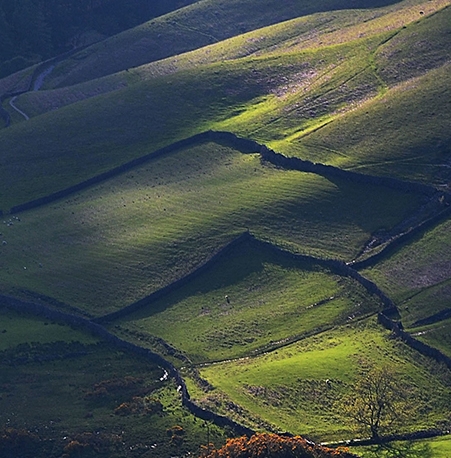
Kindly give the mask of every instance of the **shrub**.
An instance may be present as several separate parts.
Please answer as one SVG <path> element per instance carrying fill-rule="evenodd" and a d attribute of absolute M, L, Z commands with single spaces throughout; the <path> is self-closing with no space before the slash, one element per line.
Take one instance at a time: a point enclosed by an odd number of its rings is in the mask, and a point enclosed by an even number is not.
<path fill-rule="evenodd" d="M 343 448 L 337 449 L 331 449 L 317 445 L 298 436 L 294 437 L 287 437 L 267 433 L 263 434 L 256 434 L 250 438 L 244 437 L 229 439 L 221 449 L 210 451 L 205 450 L 201 455 L 202 458 L 354 458 L 357 456 L 348 452 L 348 450 Z"/>

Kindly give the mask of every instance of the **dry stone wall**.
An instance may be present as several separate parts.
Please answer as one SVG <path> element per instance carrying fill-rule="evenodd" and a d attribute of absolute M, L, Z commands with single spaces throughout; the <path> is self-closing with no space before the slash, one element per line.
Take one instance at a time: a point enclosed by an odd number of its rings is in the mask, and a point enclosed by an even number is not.
<path fill-rule="evenodd" d="M 150 362 L 159 366 L 166 370 L 170 376 L 174 379 L 178 387 L 178 391 L 181 396 L 182 404 L 192 413 L 200 418 L 211 422 L 221 427 L 230 427 L 237 435 L 253 435 L 255 431 L 240 424 L 225 416 L 220 415 L 207 409 L 203 409 L 191 400 L 186 384 L 184 380 L 174 365 L 156 353 L 144 348 L 123 340 L 112 334 L 102 326 L 87 319 L 68 314 L 49 308 L 42 304 L 38 304 L 24 301 L 4 295 L 0 295 L 0 306 L 14 310 L 20 313 L 28 313 L 61 323 L 89 332 L 94 335 L 103 339 L 119 349 L 135 354 L 146 359 Z"/>

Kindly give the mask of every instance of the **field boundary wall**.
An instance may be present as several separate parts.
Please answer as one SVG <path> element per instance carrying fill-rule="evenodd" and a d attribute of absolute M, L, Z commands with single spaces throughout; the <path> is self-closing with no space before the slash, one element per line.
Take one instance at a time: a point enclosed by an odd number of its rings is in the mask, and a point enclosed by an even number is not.
<path fill-rule="evenodd" d="M 198 143 L 209 141 L 235 148 L 242 153 L 259 153 L 263 160 L 282 168 L 317 174 L 331 179 L 337 178 L 358 183 L 364 183 L 387 187 L 406 192 L 416 192 L 430 197 L 439 193 L 434 187 L 418 183 L 402 181 L 394 178 L 374 176 L 347 171 L 331 166 L 307 161 L 292 157 L 287 157 L 271 150 L 264 145 L 252 140 L 239 137 L 230 132 L 206 131 L 178 141 L 135 159 L 69 187 L 42 197 L 12 207 L 9 212 L 14 214 L 53 202 L 106 180 L 128 171 L 149 161 L 174 152 L 181 148 L 192 146 Z M 442 193 L 450 202 L 451 196 Z"/>
<path fill-rule="evenodd" d="M 292 253 L 272 244 L 272 243 L 260 240 L 249 232 L 245 232 L 240 235 L 224 246 L 203 264 L 199 267 L 187 275 L 171 283 L 140 300 L 133 303 L 119 310 L 92 320 L 97 323 L 105 323 L 122 318 L 134 312 L 175 291 L 194 279 L 210 268 L 233 249 L 241 243 L 248 241 L 258 244 L 282 256 L 299 261 L 305 261 L 326 267 L 334 273 L 352 278 L 362 285 L 369 293 L 377 296 L 383 304 L 383 309 L 387 315 L 398 314 L 396 306 L 392 300 L 373 282 L 363 276 L 353 268 L 341 261 L 337 260 L 316 258 L 311 256 Z"/>
<path fill-rule="evenodd" d="M 238 423 L 227 417 L 206 409 L 200 407 L 191 400 L 185 381 L 173 364 L 168 361 L 158 354 L 147 349 L 123 340 L 112 334 L 102 326 L 87 319 L 68 314 L 49 308 L 42 304 L 38 304 L 24 301 L 4 295 L 0 295 L 0 306 L 17 312 L 30 314 L 68 325 L 72 327 L 86 331 L 106 341 L 121 350 L 130 352 L 144 358 L 166 370 L 171 377 L 175 380 L 180 394 L 182 403 L 191 413 L 200 418 L 209 421 L 221 427 L 229 427 L 239 435 L 253 435 L 255 431 L 245 426 Z"/>
<path fill-rule="evenodd" d="M 93 319 L 94 322 L 99 323 L 103 323 L 115 320 L 126 316 L 146 306 L 183 286 L 194 279 L 207 270 L 221 258 L 231 251 L 233 248 L 251 237 L 248 232 L 244 232 L 220 249 L 203 264 L 185 276 L 167 285 L 147 296 L 119 310 L 103 316 Z"/>
<path fill-rule="evenodd" d="M 389 318 L 383 313 L 378 313 L 378 322 L 383 325 L 386 329 L 390 330 L 399 338 L 411 348 L 417 351 L 423 355 L 431 358 L 438 362 L 446 365 L 449 370 L 451 370 L 451 358 L 446 355 L 439 350 L 431 346 L 412 337 L 408 332 L 404 331 L 402 323 L 398 321 L 394 321 Z"/>

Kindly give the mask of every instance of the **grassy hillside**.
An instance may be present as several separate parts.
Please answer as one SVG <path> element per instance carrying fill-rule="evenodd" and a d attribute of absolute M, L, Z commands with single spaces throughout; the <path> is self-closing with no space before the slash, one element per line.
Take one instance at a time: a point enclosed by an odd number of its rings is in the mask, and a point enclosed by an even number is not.
<path fill-rule="evenodd" d="M 202 0 L 87 48 L 59 62 L 45 80 L 45 90 L 21 94 L 14 103 L 32 118 L 27 121 L 4 100 L 3 106 L 12 114 L 12 126 L 0 129 L 0 292 L 94 319 L 147 299 L 146 305 L 107 324 L 110 331 L 140 346 L 157 350 L 183 371 L 193 400 L 255 429 L 306 434 L 316 440 L 348 440 L 356 434 L 341 404 L 368 368 L 391 366 L 415 407 L 398 433 L 433 428 L 449 429 L 450 370 L 411 349 L 378 324 L 376 317 L 384 303 L 414 336 L 450 356 L 450 217 L 416 227 L 449 206 L 451 97 L 450 54 L 451 0 L 351 1 Z M 103 455 L 146 458 L 195 455 L 207 434 L 220 446 L 226 434 L 183 411 L 173 381 L 161 381 L 162 370 L 70 328 L 23 315 L 0 312 L 0 439 L 6 426 L 38 431 L 43 456 L 61 456 L 67 443 L 60 438 L 86 442 L 86 453 L 97 447 L 85 433 L 102 430 Z M 31 210 L 10 213 L 11 208 L 55 193 L 145 156 L 147 161 Z M 161 148 L 208 130 L 227 131 L 263 144 L 291 158 L 284 160 L 255 145 L 240 152 L 227 135 L 206 137 L 149 157 Z M 372 259 L 360 272 L 387 295 L 372 296 L 358 281 L 325 267 L 324 259 L 350 262 L 348 268 L 363 266 L 350 261 Z M 0 81 L 0 93 L 27 88 L 33 68 Z M 295 157 L 355 172 L 342 174 L 334 168 L 315 166 L 319 174 L 291 169 Z M 152 300 L 149 295 L 198 270 L 181 285 Z M 415 186 L 402 192 L 397 179 L 429 185 L 429 194 Z M 126 386 L 126 397 L 107 391 L 117 385 Z M 246 232 L 253 235 L 232 248 L 228 245 Z M 372 181 L 356 173 L 396 179 Z M 394 240 L 403 242 L 372 258 Z"/>
<path fill-rule="evenodd" d="M 388 91 L 383 97 L 369 101 L 353 112 L 304 138 L 298 143 L 303 156 L 369 174 L 397 176 L 406 180 L 416 180 L 447 187 L 450 179 L 448 168 L 451 153 L 449 149 L 449 133 L 445 126 L 449 123 L 450 104 L 451 100 L 449 89 L 449 66 L 448 64 L 420 78 L 412 80 Z"/>
<path fill-rule="evenodd" d="M 428 1 L 420 3 L 416 2 L 416 8 L 412 8 L 412 2 L 401 2 L 389 7 L 367 10 L 363 9 L 340 11 L 333 13 L 316 13 L 268 26 L 213 44 L 137 67 L 88 82 L 58 89 L 31 93 L 21 97 L 20 104 L 32 115 L 51 110 L 79 100 L 117 89 L 143 79 L 147 79 L 166 74 L 197 67 L 201 65 L 234 59 L 267 54 L 293 53 L 301 50 L 323 48 L 334 44 L 343 43 L 396 30 L 418 20 L 419 10 L 428 15 L 442 8 L 449 3 L 445 0 Z M 302 77 L 307 79 L 308 72 L 303 72 Z M 287 84 L 288 78 L 284 74 L 284 83 Z M 53 78 L 51 73 L 47 80 Z"/>
<path fill-rule="evenodd" d="M 270 348 L 349 320 L 374 312 L 382 308 L 377 298 L 373 297 L 357 282 L 334 273 L 314 261 L 293 260 L 270 250 L 256 241 L 250 241 L 241 244 L 207 271 L 184 287 L 152 303 L 135 313 L 113 323 L 141 337 L 148 335 L 160 337 L 184 354 L 195 363 L 244 356 L 265 348 Z"/>
<path fill-rule="evenodd" d="M 376 456 L 389 457 L 393 452 L 415 454 L 422 456 L 447 457 L 451 452 L 451 440 L 448 436 L 438 438 L 404 442 L 396 442 L 387 447 L 382 446 L 360 447 L 353 447 L 353 451 L 364 457 L 372 457 L 376 452 Z"/>
<path fill-rule="evenodd" d="M 269 144 L 282 152 L 345 167 L 358 167 L 362 172 L 400 176 L 405 179 L 430 180 L 440 185 L 447 181 L 449 90 L 447 65 L 432 71 L 413 83 L 407 82 L 390 90 L 382 98 L 377 95 L 387 90 L 374 59 L 381 45 L 394 35 L 392 31 L 381 33 L 378 28 L 376 35 L 331 46 L 246 58 L 196 67 L 168 75 L 142 80 L 142 76 L 124 75 L 103 84 L 121 89 L 67 106 L 13 126 L 0 135 L 0 146 L 4 154 L 2 158 L 2 206 L 5 210 L 14 205 L 64 188 L 177 140 L 210 128 L 233 131 Z M 17 104 L 22 109 L 35 115 L 97 92 L 95 86 L 50 92 L 37 101 L 31 97 Z M 426 21 L 429 28 L 445 29 L 450 9 L 446 10 L 407 26 L 404 46 L 415 46 L 416 31 Z M 448 50 L 446 33 L 436 35 L 435 45 Z M 26 158 L 28 165 L 26 169 L 19 166 Z M 33 150 L 23 147 L 33 142 Z M 416 128 L 420 123 L 424 128 L 420 131 Z M 429 65 L 441 64 L 436 60 Z"/>
<path fill-rule="evenodd" d="M 409 245 L 399 249 L 390 257 L 364 272 L 367 277 L 371 278 L 393 298 L 401 305 L 400 309 L 405 323 L 412 323 L 418 320 L 423 319 L 451 306 L 449 291 L 449 286 L 451 274 L 449 257 L 445 255 L 450 252 L 450 221 L 446 221 L 424 234 L 418 237 Z"/>
<path fill-rule="evenodd" d="M 118 35 L 97 45 L 91 47 L 74 56 L 71 63 L 66 63 L 58 73 L 63 73 L 63 78 L 55 78 L 53 84 L 68 85 L 118 72 L 127 68 L 137 66 L 208 45 L 243 33 L 297 17 L 311 14 L 315 12 L 355 8 L 374 8 L 394 3 L 394 0 L 373 0 L 369 3 L 361 0 L 355 0 L 351 3 L 340 0 L 323 0 L 313 3 L 304 0 L 300 1 L 289 0 L 282 4 L 273 0 L 258 1 L 250 0 L 245 2 L 220 0 L 203 0 L 174 12 L 153 20 L 143 25 Z"/>
<path fill-rule="evenodd" d="M 220 66 L 180 74 L 133 86 L 129 89 L 92 99 L 39 117 L 5 130 L 0 139 L 3 152 L 2 163 L 4 174 L 2 203 L 7 206 L 41 196 L 76 183 L 177 140 L 208 129 L 218 120 L 222 119 L 237 109 L 239 105 L 261 95 L 264 90 L 257 82 L 251 80 L 244 87 L 238 84 L 243 75 L 239 68 L 220 73 Z M 21 147 L 26 142 L 34 145 L 32 149 Z M 29 166 L 25 169 L 19 166 L 26 159 Z M 21 177 L 19 182 L 14 175 L 19 171 Z M 231 92 L 230 87 L 237 88 Z"/>

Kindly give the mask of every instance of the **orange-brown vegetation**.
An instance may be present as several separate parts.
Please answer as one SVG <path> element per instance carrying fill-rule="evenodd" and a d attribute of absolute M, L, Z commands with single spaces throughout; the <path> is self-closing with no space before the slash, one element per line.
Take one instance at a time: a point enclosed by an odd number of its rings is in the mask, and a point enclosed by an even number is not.
<path fill-rule="evenodd" d="M 122 402 L 119 406 L 115 408 L 114 413 L 121 416 L 126 416 L 134 414 L 137 415 L 143 415 L 157 413 L 163 411 L 163 406 L 159 400 L 155 398 L 149 397 L 142 397 L 134 396 L 130 402 Z"/>
<path fill-rule="evenodd" d="M 166 430 L 168 436 L 171 436 L 171 444 L 176 445 L 181 445 L 183 442 L 183 436 L 185 435 L 185 431 L 182 426 L 176 425 L 175 425 L 171 428 L 167 429 L 167 432 Z"/>
<path fill-rule="evenodd" d="M 201 457 L 204 458 L 356 458 L 356 455 L 350 453 L 347 449 L 343 448 L 333 449 L 317 445 L 299 436 L 293 437 L 288 437 L 265 433 L 263 434 L 257 434 L 249 438 L 244 436 L 239 438 L 229 439 L 225 445 L 220 449 L 211 451 L 205 448 Z"/>

